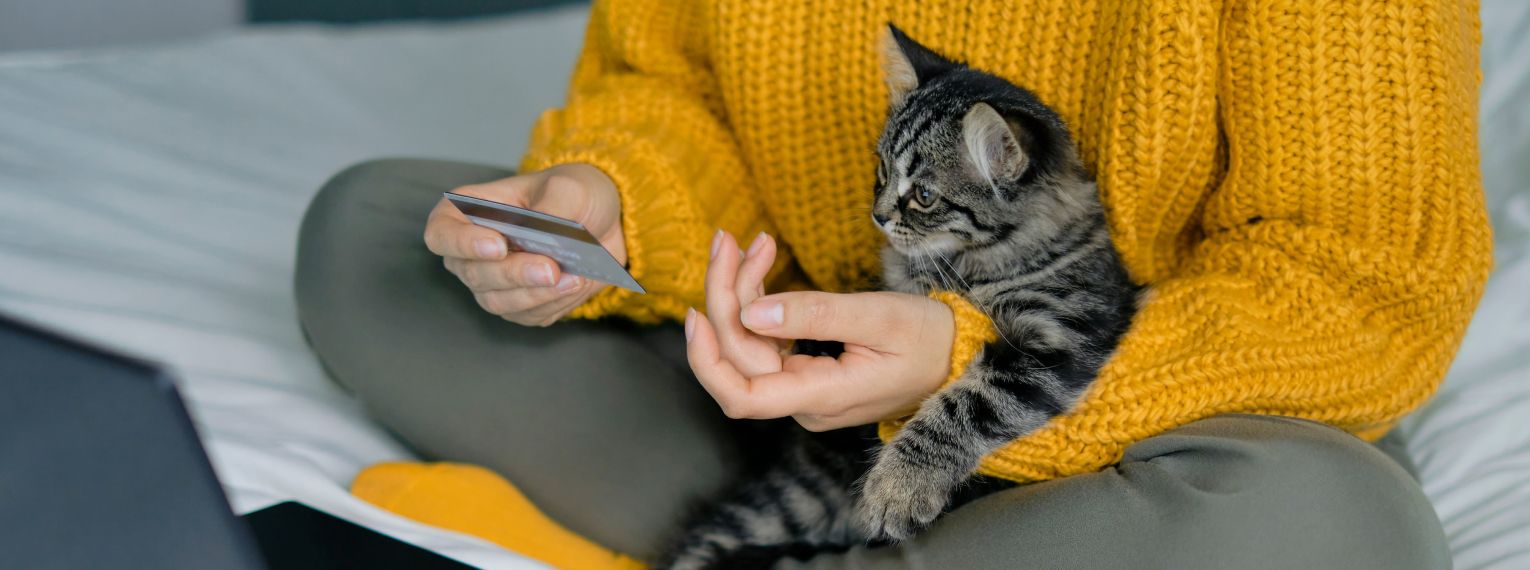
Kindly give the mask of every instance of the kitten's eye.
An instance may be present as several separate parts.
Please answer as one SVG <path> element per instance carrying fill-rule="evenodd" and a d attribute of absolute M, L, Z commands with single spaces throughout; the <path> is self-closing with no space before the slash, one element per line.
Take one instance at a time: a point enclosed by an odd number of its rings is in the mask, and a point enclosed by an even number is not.
<path fill-rule="evenodd" d="M 917 188 L 916 199 L 921 206 L 928 207 L 933 204 L 934 194 L 931 189 L 924 187 Z"/>

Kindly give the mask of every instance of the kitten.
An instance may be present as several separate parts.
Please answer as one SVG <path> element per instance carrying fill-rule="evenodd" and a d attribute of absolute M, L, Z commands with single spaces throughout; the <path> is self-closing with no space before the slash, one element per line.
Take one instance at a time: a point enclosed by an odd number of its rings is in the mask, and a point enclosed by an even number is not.
<path fill-rule="evenodd" d="M 689 529 L 685 539 L 661 568 L 738 568 L 867 543 L 880 544 L 907 539 L 954 506 L 1010 484 L 973 475 L 980 458 L 1070 410 L 1112 352 L 1135 310 L 1138 288 L 1132 284 L 1110 240 L 1097 190 L 1059 116 L 1023 87 L 939 56 L 890 25 L 882 48 L 891 100 L 888 120 L 877 149 L 880 156 L 872 219 L 889 238 L 883 254 L 885 288 L 918 295 L 941 289 L 960 293 L 991 318 L 1001 338 L 987 345 L 958 380 L 926 399 L 900 432 L 866 460 L 863 449 L 876 443 L 871 426 L 818 435 L 796 430 L 781 461 L 756 480 L 749 481 Z"/>

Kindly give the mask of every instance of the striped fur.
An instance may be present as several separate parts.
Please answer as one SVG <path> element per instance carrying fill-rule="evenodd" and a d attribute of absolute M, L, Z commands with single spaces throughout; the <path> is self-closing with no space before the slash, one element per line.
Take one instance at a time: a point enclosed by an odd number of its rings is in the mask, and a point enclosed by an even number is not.
<path fill-rule="evenodd" d="M 850 431 L 862 437 L 830 436 L 838 447 L 798 434 L 780 461 L 762 477 L 748 482 L 696 524 L 663 568 L 737 568 L 789 556 L 907 539 L 958 503 L 1003 485 L 972 475 L 980 458 L 1071 409 L 1111 353 L 1134 313 L 1138 294 L 1111 243 L 1097 191 L 1060 118 L 1029 91 L 935 54 L 891 26 L 884 50 L 892 107 L 880 142 L 873 220 L 890 238 L 883 254 L 885 288 L 920 295 L 935 290 L 957 291 L 992 318 L 1001 338 L 985 347 L 961 378 L 925 400 L 900 433 L 881 447 L 865 429 Z"/>
<path fill-rule="evenodd" d="M 796 429 L 786 432 L 789 440 L 781 456 L 760 476 L 746 481 L 724 500 L 706 511 L 688 527 L 683 541 L 676 547 L 670 560 L 655 567 L 676 570 L 766 568 L 783 556 L 805 557 L 821 551 L 840 549 L 865 540 L 854 523 L 853 484 L 868 468 L 865 450 L 876 442 L 874 430 L 855 429 L 815 434 Z"/>

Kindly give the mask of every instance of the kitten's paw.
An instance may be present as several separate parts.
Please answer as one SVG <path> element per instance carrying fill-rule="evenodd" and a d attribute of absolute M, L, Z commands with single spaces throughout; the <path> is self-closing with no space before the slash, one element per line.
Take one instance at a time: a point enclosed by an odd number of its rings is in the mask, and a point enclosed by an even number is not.
<path fill-rule="evenodd" d="M 900 461 L 890 460 L 884 456 L 868 472 L 862 486 L 860 499 L 857 504 L 857 517 L 862 528 L 869 538 L 896 541 L 908 539 L 935 520 L 949 501 L 951 486 L 945 483 L 947 479 L 943 474 L 930 473 L 928 469 L 921 469 Z"/>

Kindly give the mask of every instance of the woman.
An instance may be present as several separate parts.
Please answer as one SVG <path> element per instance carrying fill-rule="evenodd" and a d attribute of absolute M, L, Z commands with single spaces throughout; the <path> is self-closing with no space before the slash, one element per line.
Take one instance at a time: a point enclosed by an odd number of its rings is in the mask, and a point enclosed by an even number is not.
<path fill-rule="evenodd" d="M 899 418 L 970 360 L 974 327 L 962 302 L 856 291 L 877 273 L 878 234 L 866 217 L 875 168 L 873 146 L 886 106 L 875 49 L 877 33 L 890 21 L 936 50 L 1035 90 L 1069 122 L 1097 176 L 1116 244 L 1134 278 L 1152 289 L 1116 354 L 1075 412 L 989 456 L 984 471 L 1029 483 L 964 506 L 905 544 L 780 563 L 824 568 L 1149 567 L 1437 568 L 1449 565 L 1442 530 L 1405 465 L 1349 434 L 1373 440 L 1428 397 L 1443 375 L 1486 279 L 1491 257 L 1474 149 L 1477 20 L 1473 7 L 1443 1 L 1324 5 L 1307 2 L 1088 2 L 1037 0 L 1017 7 L 957 2 L 779 3 L 613 0 L 596 3 L 567 106 L 542 116 L 520 171 L 436 161 L 378 161 L 352 167 L 325 185 L 304 220 L 297 285 L 303 326 L 324 363 L 385 424 L 428 457 L 480 464 L 507 478 L 556 522 L 606 548 L 640 559 L 653 559 L 695 502 L 713 496 L 736 477 L 740 443 L 723 418 L 790 418 L 815 431 Z M 642 296 L 561 273 L 551 259 L 509 250 L 497 233 L 473 226 L 438 197 L 445 189 L 524 206 L 583 222 L 650 292 Z M 733 359 L 754 336 L 840 339 L 877 357 L 768 384 Z M 725 286 L 773 259 L 763 292 Z M 435 523 L 490 534 L 468 514 L 437 513 Z M 532 554 L 567 568 L 587 565 L 553 551 Z M 452 471 L 456 488 L 499 485 Z M 693 306 L 707 310 L 684 333 L 676 323 Z M 391 483 L 426 481 L 428 473 L 394 471 Z M 512 495 L 479 511 L 515 513 Z M 417 219 L 428 210 L 423 248 Z M 733 236 L 767 236 L 743 246 Z"/>

